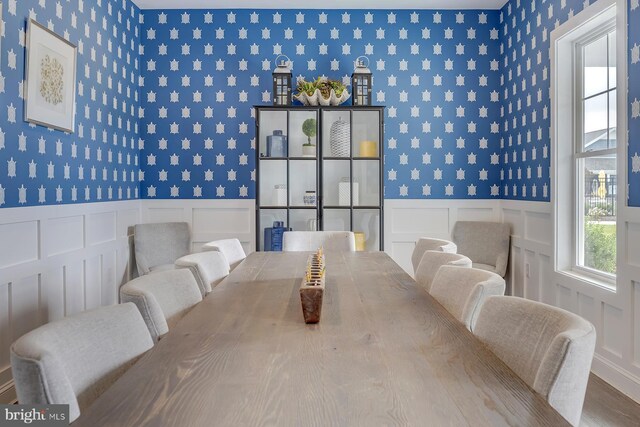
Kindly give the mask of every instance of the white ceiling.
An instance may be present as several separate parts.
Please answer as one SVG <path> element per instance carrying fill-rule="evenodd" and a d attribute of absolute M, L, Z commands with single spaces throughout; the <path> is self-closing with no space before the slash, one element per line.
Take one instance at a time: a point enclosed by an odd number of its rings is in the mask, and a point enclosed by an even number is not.
<path fill-rule="evenodd" d="M 500 9 L 508 0 L 374 0 L 370 1 L 356 0 L 324 0 L 320 2 L 293 0 L 248 0 L 240 2 L 236 0 L 133 0 L 141 9 L 317 9 L 321 5 L 323 9 L 450 9 Z"/>

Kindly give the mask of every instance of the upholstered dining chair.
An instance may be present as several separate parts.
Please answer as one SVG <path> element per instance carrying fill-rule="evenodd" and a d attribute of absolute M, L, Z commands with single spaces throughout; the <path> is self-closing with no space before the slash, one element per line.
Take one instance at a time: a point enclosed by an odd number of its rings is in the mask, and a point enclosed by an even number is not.
<path fill-rule="evenodd" d="M 193 274 L 200 289 L 202 297 L 206 296 L 213 288 L 229 274 L 229 265 L 225 257 L 221 252 L 213 251 L 207 251 L 183 256 L 175 261 L 175 267 L 178 269 L 187 269 Z"/>
<path fill-rule="evenodd" d="M 168 222 L 161 223 L 136 224 L 134 228 L 134 243 L 136 263 L 140 275 L 148 274 L 151 272 L 173 269 L 175 260 L 190 253 L 190 231 L 187 222 Z"/>
<path fill-rule="evenodd" d="M 424 252 L 424 253 L 415 273 L 415 279 L 418 284 L 430 292 L 433 279 L 441 266 L 448 265 L 468 268 L 472 268 L 472 261 L 467 257 L 460 254 L 429 250 Z"/>
<path fill-rule="evenodd" d="M 202 300 L 202 295 L 196 279 L 189 269 L 179 269 L 159 272 L 139 277 L 128 282 L 120 288 L 120 297 L 122 303 L 133 302 L 138 308 L 155 342 L 169 331 L 190 309 Z"/>
<path fill-rule="evenodd" d="M 473 261 L 473 267 L 493 272 L 503 277 L 505 276 L 508 263 L 510 244 L 510 225 L 505 223 L 476 221 L 458 221 L 454 226 L 452 234 L 452 240 L 457 246 L 457 252 L 467 256 Z"/>
<path fill-rule="evenodd" d="M 321 247 L 326 251 L 341 252 L 354 252 L 356 249 L 355 240 L 355 236 L 353 232 L 341 231 L 286 231 L 283 235 L 283 252 L 300 251 L 314 251 Z"/>
<path fill-rule="evenodd" d="M 438 251 L 448 253 L 457 253 L 457 246 L 452 242 L 447 240 L 423 237 L 417 241 L 411 257 L 413 269 L 415 274 L 421 261 L 423 254 L 427 251 Z"/>
<path fill-rule="evenodd" d="M 203 251 L 217 251 L 222 253 L 225 257 L 231 270 L 238 266 L 246 257 L 246 254 L 240 241 L 234 238 L 235 239 L 225 239 L 208 242 L 202 248 Z"/>
<path fill-rule="evenodd" d="M 95 309 L 48 323 L 26 334 L 13 343 L 10 350 L 11 365 L 18 401 L 22 404 L 69 404 L 69 421 L 74 421 L 78 416 L 148 350 L 153 347 L 153 340 L 140 313 L 134 304 L 128 303 Z"/>
<path fill-rule="evenodd" d="M 566 419 L 575 427 L 579 424 L 596 341 L 596 332 L 594 326 L 586 320 L 570 312 L 538 302 L 516 297 L 492 296 L 486 300 L 480 311 L 473 332 L 483 342 L 518 375 Z"/>
<path fill-rule="evenodd" d="M 496 274 L 484 270 L 445 265 L 439 268 L 434 279 L 429 293 L 456 318 L 466 326 L 468 330 L 473 331 L 479 311 L 488 296 L 495 295 L 504 295 L 506 285 L 504 279 Z M 505 327 L 506 323 L 500 326 Z"/>

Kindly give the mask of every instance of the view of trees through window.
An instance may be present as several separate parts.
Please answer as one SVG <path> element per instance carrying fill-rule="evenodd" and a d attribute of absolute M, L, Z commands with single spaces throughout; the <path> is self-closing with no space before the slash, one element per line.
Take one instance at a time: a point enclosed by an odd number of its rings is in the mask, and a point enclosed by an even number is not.
<path fill-rule="evenodd" d="M 577 45 L 580 66 L 579 70 L 580 94 L 580 113 L 576 120 L 580 128 L 578 133 L 581 137 L 576 149 L 576 187 L 579 191 L 577 219 L 577 266 L 608 274 L 616 274 L 616 239 L 617 179 L 616 152 L 617 139 L 616 126 L 616 34 L 614 28 L 609 29 Z"/>

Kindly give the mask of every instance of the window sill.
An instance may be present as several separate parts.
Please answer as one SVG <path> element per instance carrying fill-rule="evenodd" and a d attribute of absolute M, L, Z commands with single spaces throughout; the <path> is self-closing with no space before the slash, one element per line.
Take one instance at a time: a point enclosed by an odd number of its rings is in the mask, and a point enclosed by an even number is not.
<path fill-rule="evenodd" d="M 562 270 L 556 272 L 561 274 L 590 286 L 595 286 L 610 292 L 616 293 L 616 282 L 603 279 L 577 271 L 573 270 Z"/>

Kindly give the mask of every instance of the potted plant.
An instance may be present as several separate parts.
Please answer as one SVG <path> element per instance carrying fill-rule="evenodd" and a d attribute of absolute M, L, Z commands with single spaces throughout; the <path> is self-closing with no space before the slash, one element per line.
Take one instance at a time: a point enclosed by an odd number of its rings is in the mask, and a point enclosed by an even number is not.
<path fill-rule="evenodd" d="M 316 146 L 312 143 L 311 138 L 315 137 L 317 133 L 316 119 L 310 118 L 303 122 L 302 127 L 302 131 L 308 137 L 307 143 L 303 144 L 302 148 L 302 152 L 303 156 L 308 157 L 316 157 Z"/>

